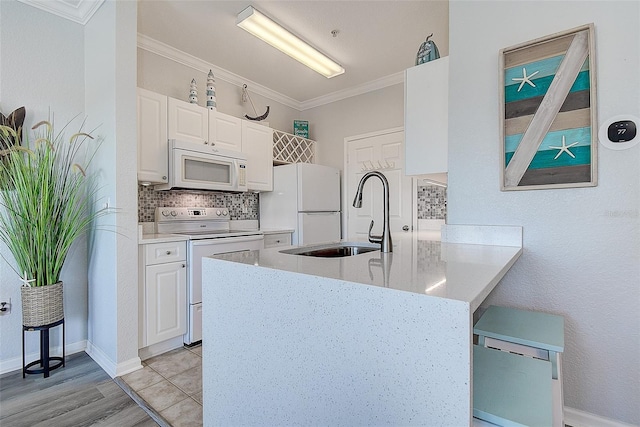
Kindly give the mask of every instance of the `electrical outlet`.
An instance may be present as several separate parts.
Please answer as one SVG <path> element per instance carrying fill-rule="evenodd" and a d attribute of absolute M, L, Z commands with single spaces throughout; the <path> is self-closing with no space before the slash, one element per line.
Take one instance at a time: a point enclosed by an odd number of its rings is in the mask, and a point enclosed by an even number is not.
<path fill-rule="evenodd" d="M 0 315 L 5 315 L 10 314 L 11 310 L 11 300 L 9 297 L 9 300 L 0 302 Z"/>

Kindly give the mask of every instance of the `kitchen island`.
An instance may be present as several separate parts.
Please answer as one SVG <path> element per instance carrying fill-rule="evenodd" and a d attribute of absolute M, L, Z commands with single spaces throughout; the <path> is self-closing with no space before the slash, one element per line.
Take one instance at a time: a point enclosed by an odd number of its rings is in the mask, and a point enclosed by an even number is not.
<path fill-rule="evenodd" d="M 205 425 L 468 425 L 471 419 L 472 335 L 473 313 L 522 253 L 521 229 L 517 227 L 498 227 L 448 226 L 443 235 L 444 242 L 424 239 L 418 232 L 394 236 L 394 252 L 385 255 L 378 251 L 340 258 L 319 258 L 281 253 L 281 248 L 221 255 L 203 260 L 203 401 Z"/>

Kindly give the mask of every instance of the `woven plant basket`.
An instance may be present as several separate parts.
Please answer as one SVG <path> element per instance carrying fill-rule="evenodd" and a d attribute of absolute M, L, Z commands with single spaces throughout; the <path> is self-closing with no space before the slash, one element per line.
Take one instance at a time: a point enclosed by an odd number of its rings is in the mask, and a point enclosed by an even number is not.
<path fill-rule="evenodd" d="M 23 326 L 30 327 L 36 327 L 48 325 L 56 322 L 64 318 L 63 301 L 63 281 L 51 285 L 36 287 L 21 287 L 22 310 Z"/>

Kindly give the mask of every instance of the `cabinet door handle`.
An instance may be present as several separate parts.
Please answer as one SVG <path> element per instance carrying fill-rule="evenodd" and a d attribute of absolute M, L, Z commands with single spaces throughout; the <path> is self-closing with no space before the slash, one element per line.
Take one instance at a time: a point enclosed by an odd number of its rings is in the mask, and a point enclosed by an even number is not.
<path fill-rule="evenodd" d="M 170 255 L 171 253 L 171 251 L 166 251 L 166 255 Z"/>
<path fill-rule="evenodd" d="M 182 268 L 186 268 L 186 265 L 184 264 L 182 264 Z"/>

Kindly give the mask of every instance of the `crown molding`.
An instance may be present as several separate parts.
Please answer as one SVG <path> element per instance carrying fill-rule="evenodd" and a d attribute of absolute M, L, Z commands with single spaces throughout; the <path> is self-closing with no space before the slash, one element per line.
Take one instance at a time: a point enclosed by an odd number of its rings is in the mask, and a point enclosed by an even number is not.
<path fill-rule="evenodd" d="M 335 92 L 305 101 L 301 102 L 301 111 L 320 106 L 348 98 L 374 91 L 390 86 L 402 83 L 404 83 L 404 72 L 400 72 L 387 76 L 347 89 Z"/>
<path fill-rule="evenodd" d="M 268 98 L 299 111 L 303 111 L 344 99 L 373 91 L 404 82 L 404 71 L 341 91 L 337 91 L 326 95 L 301 102 L 215 65 L 142 34 L 138 33 L 137 42 L 138 47 L 206 74 L 209 70 L 213 71 L 216 78 L 241 87 L 244 83 L 250 87 L 252 92 Z"/>
<path fill-rule="evenodd" d="M 75 5 L 68 1 L 60 0 L 17 0 L 23 3 L 72 21 L 84 25 L 88 22 L 95 13 L 104 2 L 104 0 L 78 0 Z"/>
<path fill-rule="evenodd" d="M 209 70 L 212 70 L 216 78 L 241 87 L 246 83 L 252 92 L 273 100 L 296 110 L 301 111 L 300 102 L 266 87 L 194 56 L 186 53 L 171 46 L 142 34 L 138 33 L 137 42 L 137 46 L 142 49 L 160 56 L 174 61 L 203 73 L 207 74 Z"/>

